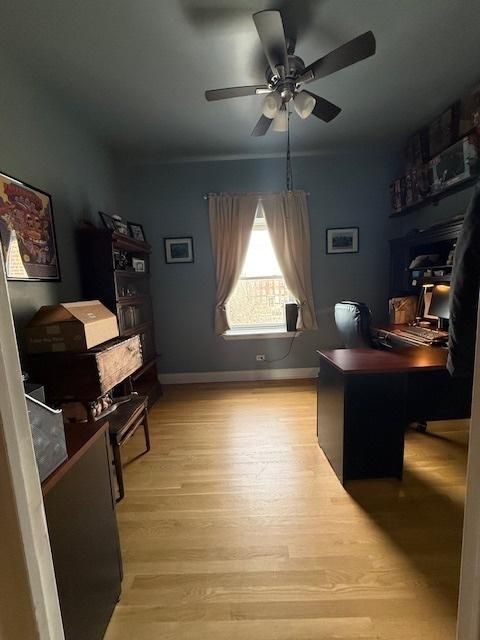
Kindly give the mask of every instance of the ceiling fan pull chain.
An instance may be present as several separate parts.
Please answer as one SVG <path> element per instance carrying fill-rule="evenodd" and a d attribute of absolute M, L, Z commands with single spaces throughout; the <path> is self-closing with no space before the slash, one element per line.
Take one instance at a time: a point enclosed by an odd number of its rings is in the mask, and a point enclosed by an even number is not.
<path fill-rule="evenodd" d="M 293 191 L 293 176 L 291 159 L 290 146 L 290 118 L 291 114 L 288 104 L 287 107 L 287 143 L 286 166 L 286 191 Z"/>

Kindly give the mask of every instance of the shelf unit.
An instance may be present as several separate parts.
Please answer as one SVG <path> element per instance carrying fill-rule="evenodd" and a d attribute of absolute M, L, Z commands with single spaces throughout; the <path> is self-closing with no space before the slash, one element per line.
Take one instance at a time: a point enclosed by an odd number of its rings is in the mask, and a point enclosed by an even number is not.
<path fill-rule="evenodd" d="M 154 328 L 154 322 L 150 289 L 150 257 L 151 249 L 149 244 L 106 229 L 92 228 L 78 229 L 78 245 L 80 260 L 83 296 L 88 299 L 98 299 L 117 316 L 120 336 L 127 337 L 136 334 L 140 335 L 144 364 L 131 378 L 134 390 L 143 395 L 147 395 L 151 406 L 161 393 L 161 388 L 158 381 L 156 361 L 157 357 Z M 133 258 L 142 259 L 145 264 L 145 272 L 139 272 L 132 269 L 117 269 L 115 255 L 119 252 L 126 253 L 128 262 Z"/>
<path fill-rule="evenodd" d="M 451 186 L 440 192 L 430 194 L 421 200 L 413 204 L 404 207 L 399 211 L 392 212 L 389 216 L 391 218 L 403 217 L 418 210 L 426 207 L 430 205 L 438 205 L 439 201 L 446 197 L 447 197 L 474 185 L 478 179 L 478 174 L 457 184 Z"/>
<path fill-rule="evenodd" d="M 410 233 L 405 236 L 390 241 L 391 260 L 390 269 L 390 297 L 419 294 L 423 284 L 447 284 L 451 282 L 452 265 L 447 263 L 448 256 L 455 244 L 463 224 L 463 217 L 458 217 L 415 233 Z M 435 254 L 439 256 L 439 265 L 432 265 L 410 268 L 411 262 L 417 255 Z M 433 271 L 450 271 L 441 276 L 434 276 Z"/>

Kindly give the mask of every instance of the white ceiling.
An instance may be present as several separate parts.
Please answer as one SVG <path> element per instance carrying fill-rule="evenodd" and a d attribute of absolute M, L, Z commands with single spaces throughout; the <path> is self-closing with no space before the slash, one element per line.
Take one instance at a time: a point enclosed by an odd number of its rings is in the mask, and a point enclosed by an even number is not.
<path fill-rule="evenodd" d="M 377 54 L 369 59 L 309 86 L 314 91 L 344 108 L 342 112 L 330 125 L 311 117 L 304 122 L 292 115 L 294 151 L 306 152 L 365 145 L 397 146 L 408 133 L 434 116 L 480 78 L 480 4 L 478 0 L 296 0 L 273 3 L 260 0 L 35 0 L 16 0 L 2 5 L 0 47 L 26 63 L 37 76 L 90 121 L 113 148 L 133 156 L 175 157 L 274 154 L 283 151 L 286 137 L 272 131 L 263 138 L 250 138 L 251 131 L 260 114 L 261 98 L 253 96 L 207 104 L 203 94 L 205 89 L 263 82 L 266 65 L 251 14 L 263 8 L 281 8 L 290 31 L 298 30 L 297 53 L 308 63 L 370 28 L 377 38 Z"/>

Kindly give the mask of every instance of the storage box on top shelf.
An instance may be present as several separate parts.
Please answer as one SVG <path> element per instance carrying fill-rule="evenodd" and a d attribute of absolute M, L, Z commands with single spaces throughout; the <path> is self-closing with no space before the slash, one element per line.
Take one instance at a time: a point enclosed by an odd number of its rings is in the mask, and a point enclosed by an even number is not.
<path fill-rule="evenodd" d="M 412 168 L 410 172 L 394 181 L 390 186 L 392 213 L 399 213 L 404 209 L 420 203 L 430 195 L 430 185 L 427 166 L 421 166 L 417 168 Z"/>
<path fill-rule="evenodd" d="M 25 328 L 25 340 L 28 353 L 77 352 L 82 352 L 118 336 L 119 334 L 118 325 L 116 316 L 97 300 L 66 303 L 50 306 L 43 306 L 37 311 Z"/>
<path fill-rule="evenodd" d="M 462 98 L 461 102 L 459 128 L 459 136 L 462 137 L 471 132 L 476 130 L 477 134 L 480 134 L 480 85 L 475 87 L 472 91 Z"/>
<path fill-rule="evenodd" d="M 429 152 L 430 159 L 436 156 L 449 147 L 458 139 L 459 131 L 460 109 L 460 101 L 457 101 L 451 105 L 430 124 L 428 128 Z"/>
<path fill-rule="evenodd" d="M 459 185 L 466 185 L 479 174 L 480 97 L 480 85 L 451 105 L 431 123 L 418 130 L 408 138 L 405 150 L 405 174 L 396 179 L 390 186 L 392 216 L 398 215 L 435 200 L 450 189 Z"/>
<path fill-rule="evenodd" d="M 452 145 L 430 161 L 429 166 L 432 194 L 440 193 L 453 186 L 461 183 L 478 175 L 480 163 L 479 160 L 480 152 L 479 137 L 474 133 L 471 134 Z"/>

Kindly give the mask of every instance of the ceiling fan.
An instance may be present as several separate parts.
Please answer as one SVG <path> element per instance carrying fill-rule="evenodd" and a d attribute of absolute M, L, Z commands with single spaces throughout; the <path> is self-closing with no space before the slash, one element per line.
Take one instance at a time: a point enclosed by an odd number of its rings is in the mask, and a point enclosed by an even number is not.
<path fill-rule="evenodd" d="M 208 101 L 212 101 L 252 95 L 265 95 L 261 116 L 253 130 L 251 135 L 256 137 L 265 135 L 273 121 L 273 129 L 277 131 L 286 131 L 288 126 L 288 116 L 287 105 L 292 101 L 296 112 L 303 119 L 311 114 L 326 122 L 333 120 L 340 112 L 341 108 L 325 99 L 304 89 L 303 86 L 356 63 L 373 55 L 376 49 L 375 37 L 370 30 L 336 49 L 306 67 L 303 60 L 294 54 L 295 42 L 285 36 L 283 22 L 280 12 L 275 10 L 265 10 L 252 15 L 269 65 L 266 72 L 267 84 L 226 88 L 205 91 L 205 96 Z"/>

